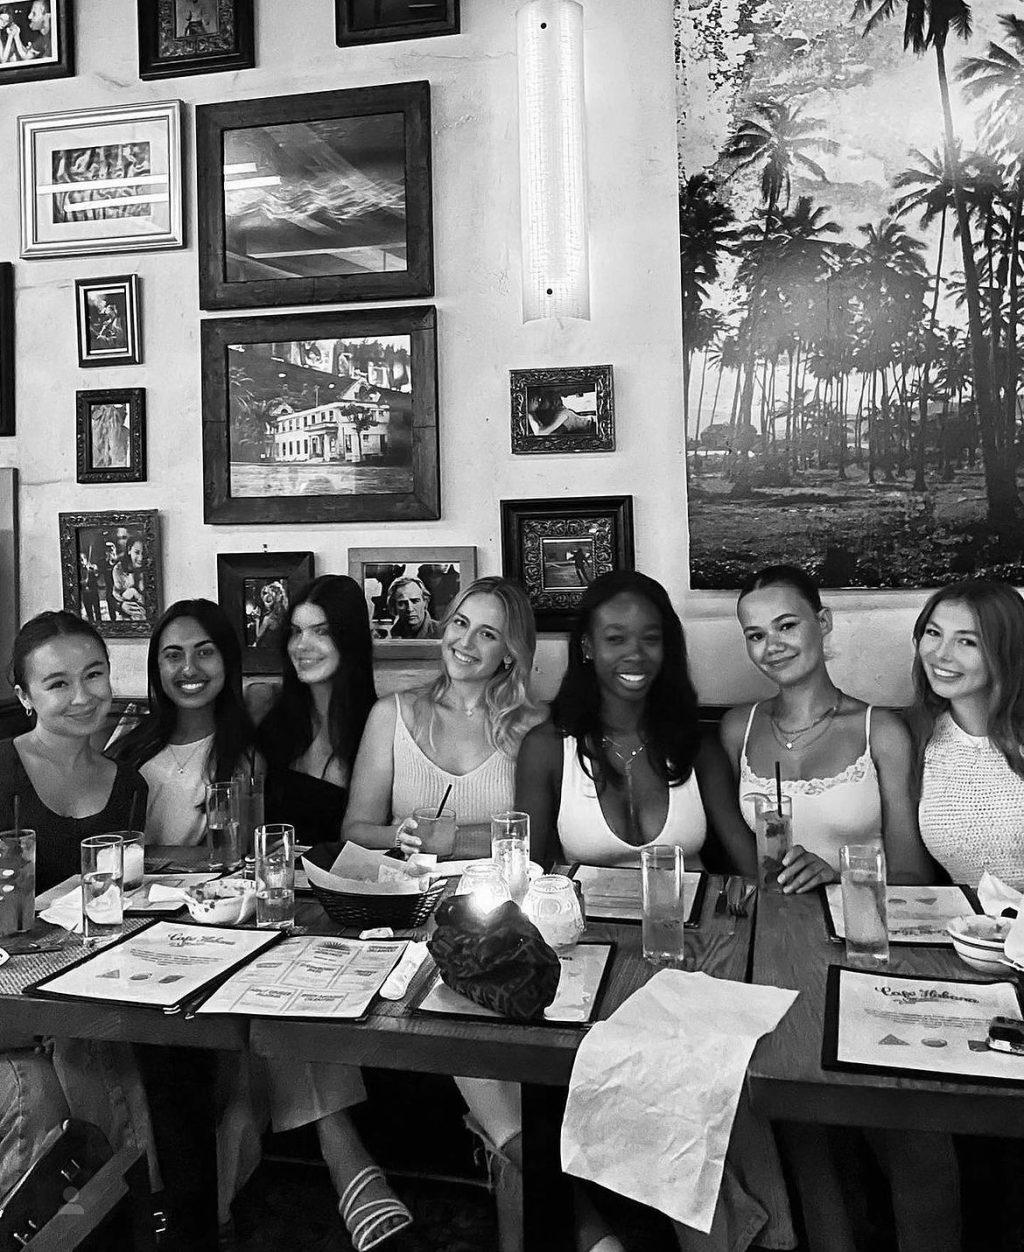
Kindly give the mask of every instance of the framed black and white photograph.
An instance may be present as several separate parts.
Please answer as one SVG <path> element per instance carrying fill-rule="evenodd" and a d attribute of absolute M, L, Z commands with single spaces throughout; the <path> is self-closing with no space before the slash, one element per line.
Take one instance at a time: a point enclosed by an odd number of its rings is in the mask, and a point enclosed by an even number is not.
<path fill-rule="evenodd" d="M 287 638 L 291 605 L 314 578 L 314 554 L 308 551 L 217 554 L 218 601 L 230 620 L 242 646 L 243 674 L 280 673 L 282 651 Z"/>
<path fill-rule="evenodd" d="M 136 274 L 103 278 L 75 280 L 75 288 L 79 367 L 87 367 L 140 364 L 142 360 L 139 280 Z"/>
<path fill-rule="evenodd" d="M 196 108 L 200 303 L 203 309 L 251 308 L 430 296 L 433 288 L 429 83 L 407 83 L 205 105 Z"/>
<path fill-rule="evenodd" d="M 159 513 L 153 510 L 59 513 L 59 530 L 64 608 L 92 623 L 103 636 L 148 638 L 161 610 L 162 567 L 159 549 Z"/>
<path fill-rule="evenodd" d="M 460 17 L 459 0 L 335 0 L 336 16 L 336 42 L 340 47 L 455 34 L 460 32 Z"/>
<path fill-rule="evenodd" d="M 15 432 L 15 354 L 14 331 L 14 266 L 8 262 L 0 262 L 0 436 L 13 436 Z"/>
<path fill-rule="evenodd" d="M 73 0 L 8 0 L 0 6 L 0 84 L 67 77 L 74 74 L 72 18 Z"/>
<path fill-rule="evenodd" d="M 476 579 L 476 547 L 358 547 L 349 549 L 348 572 L 364 591 L 376 650 L 381 657 L 406 658 L 436 655 L 439 650 L 440 624 L 455 598 Z"/>
<path fill-rule="evenodd" d="M 77 480 L 82 483 L 142 482 L 146 480 L 145 435 L 145 391 L 141 387 L 128 389 L 80 391 L 76 394 Z"/>
<path fill-rule="evenodd" d="M 207 320 L 201 326 L 203 405 L 204 521 L 215 524 L 406 520 L 437 519 L 440 514 L 436 365 L 436 312 L 431 306 Z"/>
<path fill-rule="evenodd" d="M 254 66 L 254 0 L 138 0 L 139 78 L 148 80 L 250 68 Z"/>
<path fill-rule="evenodd" d="M 181 165 L 181 108 L 178 100 L 20 116 L 21 250 L 22 257 L 62 256 L 176 248 L 184 244 Z"/>
<path fill-rule="evenodd" d="M 584 591 L 593 579 L 609 571 L 634 569 L 632 496 L 611 496 L 558 499 L 501 501 L 503 575 L 521 583 L 531 600 L 539 630 L 562 631 L 570 629 Z"/>
<path fill-rule="evenodd" d="M 513 454 L 572 453 L 614 451 L 615 444 L 613 385 L 611 364 L 587 367 L 517 370 L 510 371 L 511 407 L 511 441 Z"/>

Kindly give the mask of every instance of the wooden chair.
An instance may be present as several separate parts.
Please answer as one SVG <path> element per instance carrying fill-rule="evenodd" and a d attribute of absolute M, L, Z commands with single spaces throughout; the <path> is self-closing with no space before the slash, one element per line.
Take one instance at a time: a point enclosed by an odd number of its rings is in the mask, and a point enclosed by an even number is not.
<path fill-rule="evenodd" d="M 145 1155 L 141 1150 L 126 1149 L 114 1154 L 102 1132 L 90 1123 L 69 1118 L 53 1135 L 48 1145 L 8 1195 L 0 1212 L 0 1252 L 68 1252 L 72 1249 L 110 1250 L 115 1247 L 130 1252 L 154 1252 L 158 1244 Z"/>

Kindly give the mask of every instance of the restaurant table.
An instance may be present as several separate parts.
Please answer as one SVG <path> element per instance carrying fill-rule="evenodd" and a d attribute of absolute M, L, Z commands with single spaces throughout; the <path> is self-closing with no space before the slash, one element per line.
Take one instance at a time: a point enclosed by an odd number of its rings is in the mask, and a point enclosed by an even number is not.
<path fill-rule="evenodd" d="M 0 995 L 0 1012 L 6 1020 L 33 1033 L 236 1051 L 250 1044 L 260 1053 L 285 1059 L 324 1061 L 439 1074 L 512 1080 L 523 1084 L 524 1227 L 527 1248 L 572 1248 L 571 1207 L 565 1200 L 558 1156 L 559 1100 L 568 1084 L 575 1054 L 585 1032 L 579 1028 L 425 1017 L 409 1010 L 434 970 L 428 959 L 401 1002 L 376 1001 L 364 1022 L 291 1022 L 202 1015 L 189 1020 L 152 1011 L 12 995 Z M 715 915 L 721 880 L 710 876 L 698 927 L 686 931 L 686 968 L 737 981 L 747 978 L 752 919 Z M 590 923 L 585 939 L 611 940 L 615 946 L 596 1017 L 605 1019 L 655 972 L 642 958 L 640 924 Z M 314 900 L 300 901 L 296 919 L 312 933 L 339 933 Z M 424 1158 L 429 1159 L 429 1131 L 424 1136 Z"/>
<path fill-rule="evenodd" d="M 799 996 L 774 1032 L 760 1040 L 748 1065 L 747 1084 L 753 1108 L 769 1119 L 903 1130 L 910 1129 L 1024 1138 L 1024 1087 L 990 1086 L 958 1080 L 927 1080 L 886 1073 L 849 1072 L 824 1069 L 820 1063 L 828 966 L 845 963 L 845 945 L 829 940 L 818 891 L 795 896 L 761 892 L 756 908 L 752 960 L 752 982 L 798 990 Z M 891 944 L 888 969 L 893 973 L 957 979 L 986 978 L 961 962 L 952 948 Z M 1012 970 L 1006 969 L 1006 980 L 1013 981 Z"/>

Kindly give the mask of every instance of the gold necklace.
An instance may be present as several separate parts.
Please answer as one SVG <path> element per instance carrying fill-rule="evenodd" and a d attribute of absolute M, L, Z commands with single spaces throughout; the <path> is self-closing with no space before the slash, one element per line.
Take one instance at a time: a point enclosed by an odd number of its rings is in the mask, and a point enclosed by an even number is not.
<path fill-rule="evenodd" d="M 644 752 L 648 741 L 641 736 L 637 747 L 624 756 L 625 749 L 621 748 L 612 736 L 606 734 L 602 736 L 602 741 L 611 749 L 614 756 L 622 768 L 624 773 L 628 778 L 634 761 Z"/>
<path fill-rule="evenodd" d="M 773 714 L 769 714 L 769 721 L 772 732 L 777 741 L 788 750 L 792 751 L 796 745 L 796 740 L 807 734 L 833 717 L 837 711 L 842 699 L 842 693 L 838 692 L 836 702 L 820 715 L 805 726 L 787 730 L 780 725 Z"/>
<path fill-rule="evenodd" d="M 177 772 L 179 776 L 183 776 L 186 770 L 206 740 L 207 736 L 193 744 L 183 760 L 178 756 L 174 749 L 175 745 L 168 742 L 167 747 L 177 768 Z"/>

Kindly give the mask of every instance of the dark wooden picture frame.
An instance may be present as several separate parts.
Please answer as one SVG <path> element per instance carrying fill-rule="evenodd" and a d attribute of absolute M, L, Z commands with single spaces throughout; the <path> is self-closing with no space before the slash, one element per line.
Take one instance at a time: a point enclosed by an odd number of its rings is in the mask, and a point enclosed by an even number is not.
<path fill-rule="evenodd" d="M 432 520 L 440 516 L 437 386 L 436 310 L 430 305 L 393 308 L 206 320 L 201 323 L 203 420 L 204 521 L 217 524 Z M 363 374 L 351 360 L 352 340 L 368 343 L 399 339 L 409 390 L 382 387 L 367 376 L 397 375 L 400 367 L 375 359 Z M 314 438 L 321 445 L 313 459 L 287 455 L 304 440 L 311 448 Z M 232 421 L 247 455 L 232 460 Z M 317 368 L 290 359 L 308 350 L 317 352 Z M 279 435 L 269 436 L 266 415 L 278 410 Z M 383 490 L 366 490 L 367 478 L 376 468 Z M 282 458 L 268 452 L 270 438 L 282 440 Z M 231 481 L 234 472 L 249 480 L 248 491 Z M 348 456 L 349 440 L 358 444 L 359 456 Z M 289 479 L 304 489 L 288 493 Z M 377 467 L 370 460 L 375 451 L 383 457 Z M 379 436 L 385 422 L 392 433 Z M 343 415 L 352 418 L 343 432 Z M 333 371 L 324 368 L 329 353 Z M 337 373 L 344 364 L 352 373 Z M 390 449 L 403 452 L 399 461 Z"/>
<path fill-rule="evenodd" d="M 415 580 L 423 584 L 424 613 L 436 623 L 440 622 L 452 601 L 477 579 L 477 556 L 475 546 L 436 546 L 428 547 L 397 545 L 385 547 L 353 547 L 348 552 L 348 574 L 359 584 L 367 600 L 375 654 L 381 659 L 437 658 L 440 652 L 440 635 L 435 627 L 430 638 L 399 637 L 391 634 L 399 615 L 388 604 L 387 593 L 397 578 Z"/>
<path fill-rule="evenodd" d="M 177 9 L 184 6 L 182 0 L 137 0 L 139 67 L 139 79 L 152 80 L 251 68 L 255 65 L 254 0 L 198 0 L 196 6 L 205 30 L 191 33 L 177 31 Z M 209 30 L 207 24 L 211 16 L 217 21 L 217 30 Z"/>
<path fill-rule="evenodd" d="M 83 368 L 141 364 L 142 358 L 140 281 L 137 273 L 107 277 L 75 280 L 75 300 L 79 366 Z"/>
<path fill-rule="evenodd" d="M 73 12 L 74 0 L 47 0 L 50 6 L 52 54 L 6 62 L 0 66 L 0 84 L 25 82 L 74 76 Z M 19 38 L 24 48 L 26 39 L 36 43 L 27 24 L 28 13 L 32 7 L 32 0 L 16 0 L 3 6 L 11 20 L 11 25 L 19 28 Z"/>
<path fill-rule="evenodd" d="M 242 650 L 243 674 L 281 673 L 281 645 L 287 634 L 290 606 L 314 578 L 314 554 L 310 551 L 277 551 L 258 553 L 221 553 L 217 555 L 218 602 L 230 620 Z M 270 589 L 270 602 L 258 603 L 251 593 L 257 589 Z"/>
<path fill-rule="evenodd" d="M 415 3 L 410 0 L 335 0 L 336 16 L 336 43 L 341 47 L 458 34 L 460 30 L 460 0 L 430 0 L 426 3 Z"/>
<path fill-rule="evenodd" d="M 64 609 L 93 623 L 102 636 L 116 638 L 148 638 L 160 614 L 162 602 L 162 563 L 159 550 L 160 520 L 156 510 L 60 513 L 58 517 Z M 81 547 L 83 538 L 87 545 L 85 553 Z"/>
<path fill-rule="evenodd" d="M 611 364 L 594 366 L 517 370 L 510 371 L 512 453 L 517 455 L 530 454 L 605 452 L 615 450 L 613 375 Z M 574 400 L 577 407 L 567 401 L 567 397 Z"/>
<path fill-rule="evenodd" d="M 15 432 L 15 351 L 14 328 L 14 266 L 8 262 L 0 262 L 0 437 L 14 436 Z"/>
<path fill-rule="evenodd" d="M 430 87 L 422 81 L 336 91 L 235 101 L 196 107 L 197 179 L 200 307 L 209 310 L 427 297 L 433 294 Z M 330 215 L 323 206 L 334 198 L 340 206 L 352 200 L 348 163 L 356 169 L 364 151 L 375 160 L 373 184 L 392 191 L 395 199 L 380 194 L 358 212 Z M 238 196 L 245 227 L 230 225 L 227 196 Z M 331 152 L 347 153 L 337 172 L 328 166 Z M 229 166 L 252 168 L 226 180 Z M 310 182 L 319 191 L 317 206 L 310 207 Z M 324 267 L 344 264 L 349 272 L 324 272 Z M 259 197 L 266 199 L 267 211 L 259 215 Z M 362 201 L 370 201 L 366 186 L 360 186 Z M 402 166 L 388 172 L 388 159 Z"/>
<path fill-rule="evenodd" d="M 76 391 L 77 482 L 82 483 L 146 482 L 146 425 L 145 390 L 141 388 Z M 97 446 L 102 444 L 103 454 L 97 458 Z M 126 433 L 121 428 L 126 418 L 128 423 Z M 115 463 L 125 459 L 125 464 Z"/>
<path fill-rule="evenodd" d="M 504 575 L 521 583 L 531 600 L 539 631 L 562 631 L 570 629 L 586 586 L 596 577 L 612 570 L 630 570 L 634 568 L 633 512 L 631 495 L 556 499 L 501 500 L 502 562 Z"/>

